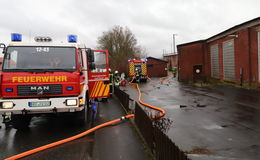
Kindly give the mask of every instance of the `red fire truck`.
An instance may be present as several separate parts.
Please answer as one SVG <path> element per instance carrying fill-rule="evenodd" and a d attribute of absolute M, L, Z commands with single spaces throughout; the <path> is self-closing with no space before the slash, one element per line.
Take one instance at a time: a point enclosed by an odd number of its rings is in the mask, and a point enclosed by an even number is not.
<path fill-rule="evenodd" d="M 140 80 L 144 82 L 146 82 L 148 77 L 147 76 L 147 59 L 137 59 L 139 60 L 133 59 L 128 59 L 129 76 L 132 80 L 132 78 L 136 78 L 135 76 L 137 72 L 140 74 Z"/>
<path fill-rule="evenodd" d="M 4 54 L 2 70 L 0 80 L 0 113 L 4 116 L 10 116 L 14 128 L 19 129 L 23 129 L 28 127 L 33 116 L 37 116 L 43 114 L 70 114 L 73 120 L 81 123 L 93 116 L 88 113 L 93 113 L 89 104 L 92 99 L 92 103 L 95 98 L 109 96 L 109 79 L 108 52 L 105 50 L 92 50 L 85 47 L 85 45 L 77 43 L 77 36 L 73 35 L 68 35 L 68 43 L 55 43 L 48 37 L 36 37 L 34 43 L 26 43 L 22 42 L 22 34 L 12 34 L 12 42 L 7 46 L 0 44 Z"/>

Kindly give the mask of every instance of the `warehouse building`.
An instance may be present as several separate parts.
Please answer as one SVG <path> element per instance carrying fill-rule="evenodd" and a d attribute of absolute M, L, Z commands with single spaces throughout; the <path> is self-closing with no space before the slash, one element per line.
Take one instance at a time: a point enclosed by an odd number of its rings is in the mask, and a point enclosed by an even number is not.
<path fill-rule="evenodd" d="M 243 85 L 247 85 L 260 86 L 260 17 L 254 19 L 241 24 L 235 26 L 229 29 L 211 37 L 205 40 L 201 40 L 184 44 L 178 45 L 177 47 L 179 55 L 179 80 L 204 80 L 208 78 L 231 82 Z"/>
<path fill-rule="evenodd" d="M 147 57 L 147 68 L 148 76 L 151 77 L 166 77 L 168 75 L 167 70 L 167 61 L 159 59 L 152 57 Z"/>

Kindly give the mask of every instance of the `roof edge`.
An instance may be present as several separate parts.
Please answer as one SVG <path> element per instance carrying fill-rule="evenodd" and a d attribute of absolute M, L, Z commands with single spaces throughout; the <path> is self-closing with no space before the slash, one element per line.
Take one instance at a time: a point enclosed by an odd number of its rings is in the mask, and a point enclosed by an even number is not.
<path fill-rule="evenodd" d="M 223 37 L 234 32 L 235 32 L 241 28 L 245 28 L 246 27 L 248 28 L 259 24 L 260 22 L 260 17 L 259 17 L 252 19 L 243 23 L 236 25 L 226 30 L 224 30 L 224 31 L 212 36 L 205 40 L 208 42 L 210 42 L 222 37 Z"/>
<path fill-rule="evenodd" d="M 160 59 L 152 57 L 147 57 L 147 59 L 153 59 L 161 61 L 168 63 L 169 62 L 161 59 Z"/>
<path fill-rule="evenodd" d="M 193 44 L 200 43 L 204 43 L 206 41 L 204 40 L 196 40 L 198 41 L 194 41 L 186 43 L 184 43 L 176 46 L 179 47 L 180 47 Z"/>
<path fill-rule="evenodd" d="M 242 28 L 255 26 L 256 25 L 260 24 L 260 17 L 258 17 L 253 19 L 252 19 L 243 23 L 236 25 L 226 30 L 224 30 L 224 31 L 210 37 L 204 40 L 199 40 L 186 43 L 184 43 L 176 46 L 179 47 L 180 47 L 193 44 L 197 43 L 210 42 L 223 37 L 229 34 L 231 34 Z"/>

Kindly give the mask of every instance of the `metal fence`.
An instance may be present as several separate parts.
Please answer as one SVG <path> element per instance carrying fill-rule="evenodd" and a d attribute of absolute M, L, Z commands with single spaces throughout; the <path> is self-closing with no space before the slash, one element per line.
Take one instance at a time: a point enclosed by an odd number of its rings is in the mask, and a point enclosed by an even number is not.
<path fill-rule="evenodd" d="M 155 126 L 153 126 L 152 121 L 146 113 L 139 105 L 140 104 L 136 103 L 135 110 L 135 122 L 144 138 L 150 149 L 157 160 L 188 160 L 187 155 L 176 146 L 174 142 L 158 128 Z"/>
<path fill-rule="evenodd" d="M 158 128 L 154 126 L 152 121 L 147 114 L 138 103 L 135 103 L 135 123 L 141 133 L 147 144 L 152 153 L 155 157 L 158 160 L 189 160 L 184 152 L 180 150 L 170 138 L 166 135 Z M 115 87 L 115 94 L 119 99 L 121 103 L 127 111 L 130 111 L 129 104 L 129 95 L 117 87 Z"/>
<path fill-rule="evenodd" d="M 130 111 L 129 104 L 129 99 L 130 99 L 128 94 L 121 90 L 120 89 L 119 87 L 114 87 L 114 93 L 118 98 L 123 106 L 127 112 Z"/>

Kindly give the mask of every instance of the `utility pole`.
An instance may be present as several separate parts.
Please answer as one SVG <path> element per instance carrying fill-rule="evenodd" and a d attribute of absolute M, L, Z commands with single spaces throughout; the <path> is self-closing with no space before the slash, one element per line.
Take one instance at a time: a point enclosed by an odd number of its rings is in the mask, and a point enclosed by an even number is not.
<path fill-rule="evenodd" d="M 178 34 L 173 34 L 173 54 L 175 54 L 175 36 Z"/>

